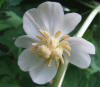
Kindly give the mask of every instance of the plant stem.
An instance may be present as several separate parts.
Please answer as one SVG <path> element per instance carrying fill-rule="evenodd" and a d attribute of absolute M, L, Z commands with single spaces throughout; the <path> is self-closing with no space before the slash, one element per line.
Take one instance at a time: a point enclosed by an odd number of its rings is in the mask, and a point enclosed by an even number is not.
<path fill-rule="evenodd" d="M 68 62 L 66 58 L 64 58 L 64 64 L 60 64 L 60 66 L 59 66 L 57 74 L 55 80 L 54 78 L 54 83 L 52 87 L 61 87 L 65 74 L 68 66 Z"/>
<path fill-rule="evenodd" d="M 100 5 L 96 7 L 90 14 L 87 18 L 86 20 L 76 35 L 76 36 L 81 37 L 82 37 L 85 32 L 88 28 L 92 21 L 100 10 Z"/>
<path fill-rule="evenodd" d="M 66 58 L 64 58 L 64 64 L 60 64 L 60 66 L 59 66 L 57 74 L 54 80 L 54 83 L 52 87 L 61 87 L 65 74 L 68 66 L 68 62 Z M 96 15 L 100 10 L 100 5 L 96 7 L 90 14 L 82 26 L 79 31 L 76 35 L 78 37 L 82 37 L 85 32 L 89 26 Z"/>

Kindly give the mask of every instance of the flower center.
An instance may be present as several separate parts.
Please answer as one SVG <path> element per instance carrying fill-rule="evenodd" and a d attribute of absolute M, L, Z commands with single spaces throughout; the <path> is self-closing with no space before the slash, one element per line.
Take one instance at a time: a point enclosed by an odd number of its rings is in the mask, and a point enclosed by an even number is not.
<path fill-rule="evenodd" d="M 61 61 L 62 64 L 64 64 L 64 60 L 62 54 L 63 56 L 63 52 L 68 56 L 70 56 L 70 52 L 69 52 L 71 49 L 67 41 L 63 41 L 68 38 L 69 38 L 69 35 L 66 35 L 62 36 L 59 40 L 58 36 L 59 37 L 61 33 L 61 31 L 56 32 L 56 34 L 52 37 L 49 32 L 43 30 L 39 30 L 39 31 L 41 35 L 42 36 L 38 35 L 36 37 L 41 41 L 38 43 L 32 43 L 33 48 L 31 50 L 32 53 L 34 53 L 38 54 L 38 56 L 45 59 L 44 63 L 50 67 L 51 66 L 51 62 L 54 61 L 56 65 L 57 69 L 59 65 L 59 61 Z"/>

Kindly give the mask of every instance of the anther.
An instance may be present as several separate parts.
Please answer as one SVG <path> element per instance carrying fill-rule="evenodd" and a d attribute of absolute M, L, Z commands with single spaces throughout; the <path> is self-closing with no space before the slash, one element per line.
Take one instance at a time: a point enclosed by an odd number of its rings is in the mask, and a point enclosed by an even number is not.
<path fill-rule="evenodd" d="M 39 31 L 42 35 L 43 36 L 46 38 L 49 38 L 50 36 L 50 35 L 47 31 L 39 30 Z"/>
<path fill-rule="evenodd" d="M 60 36 L 61 32 L 62 31 L 58 31 L 57 33 L 56 31 L 55 38 L 56 38 Z"/>
<path fill-rule="evenodd" d="M 35 53 L 35 49 L 33 48 L 30 49 L 31 53 Z"/>
<path fill-rule="evenodd" d="M 36 47 L 37 46 L 41 44 L 39 43 L 32 43 L 32 46 Z"/>
<path fill-rule="evenodd" d="M 56 63 L 56 68 L 60 67 L 59 66 L 59 61 L 54 62 Z"/>
<path fill-rule="evenodd" d="M 38 35 L 36 37 L 42 41 L 45 42 L 47 41 L 42 37 Z"/>
<path fill-rule="evenodd" d="M 52 59 L 50 57 L 48 60 L 47 58 L 44 62 L 44 64 L 46 64 L 49 68 L 51 65 Z"/>
<path fill-rule="evenodd" d="M 63 42 L 60 43 L 60 44 L 62 47 L 68 49 L 66 50 L 71 50 L 70 45 L 69 47 L 68 43 L 63 41 Z"/>
<path fill-rule="evenodd" d="M 52 60 L 51 58 L 48 62 L 48 67 L 52 66 L 51 65 Z"/>
<path fill-rule="evenodd" d="M 45 38 L 47 38 L 47 40 L 50 36 L 50 34 L 46 31 L 44 31 Z"/>
<path fill-rule="evenodd" d="M 64 64 L 64 60 L 62 56 L 60 59 L 61 59 L 61 64 Z"/>
<path fill-rule="evenodd" d="M 64 53 L 68 56 L 70 56 L 70 52 L 68 50 L 64 50 Z"/>
<path fill-rule="evenodd" d="M 60 40 L 64 40 L 70 37 L 69 35 L 65 35 L 61 37 Z"/>

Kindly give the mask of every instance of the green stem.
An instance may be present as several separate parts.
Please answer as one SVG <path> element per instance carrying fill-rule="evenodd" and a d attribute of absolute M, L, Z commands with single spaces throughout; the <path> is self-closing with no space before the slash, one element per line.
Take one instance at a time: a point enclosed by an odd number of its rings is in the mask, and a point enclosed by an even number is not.
<path fill-rule="evenodd" d="M 54 83 L 52 87 L 61 87 L 65 74 L 68 66 L 68 62 L 66 58 L 64 58 L 64 64 L 60 64 L 60 66 L 59 66 L 57 74 L 54 80 Z"/>
<path fill-rule="evenodd" d="M 88 28 L 91 23 L 97 14 L 100 10 L 100 5 L 96 7 L 90 14 L 87 18 L 86 20 L 76 35 L 76 36 L 81 37 L 82 37 L 85 32 Z"/>

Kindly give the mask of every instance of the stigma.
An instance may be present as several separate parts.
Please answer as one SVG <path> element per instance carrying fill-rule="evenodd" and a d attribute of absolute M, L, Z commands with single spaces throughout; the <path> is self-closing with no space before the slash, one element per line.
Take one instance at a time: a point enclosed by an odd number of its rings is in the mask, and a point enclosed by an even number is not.
<path fill-rule="evenodd" d="M 44 59 L 44 64 L 46 64 L 49 68 L 51 66 L 51 62 L 54 61 L 57 68 L 59 67 L 59 63 L 61 62 L 61 64 L 64 64 L 63 52 L 64 53 L 68 56 L 70 56 L 70 53 L 71 49 L 67 41 L 64 40 L 67 39 L 71 36 L 67 35 L 65 35 L 60 38 L 57 38 L 60 36 L 61 32 L 62 31 L 57 31 L 55 35 L 53 36 L 52 37 L 48 31 L 40 30 L 39 31 L 41 35 L 42 36 L 38 35 L 35 37 L 37 38 L 41 41 L 38 43 L 32 43 L 33 48 L 31 48 L 31 53 L 34 53 L 32 54 L 36 53 L 39 57 Z"/>

